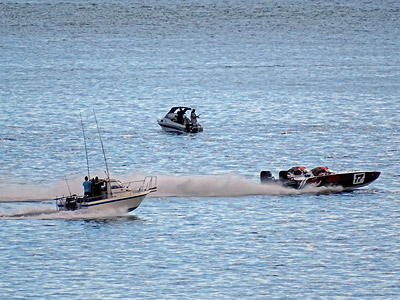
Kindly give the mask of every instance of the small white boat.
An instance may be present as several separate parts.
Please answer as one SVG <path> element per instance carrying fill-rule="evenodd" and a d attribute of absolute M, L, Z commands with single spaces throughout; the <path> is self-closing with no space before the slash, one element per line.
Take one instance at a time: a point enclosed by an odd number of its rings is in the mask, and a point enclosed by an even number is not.
<path fill-rule="evenodd" d="M 115 179 L 100 179 L 98 184 L 101 186 L 99 194 L 90 197 L 73 195 L 56 198 L 56 206 L 59 211 L 72 211 L 82 209 L 86 209 L 90 211 L 99 211 L 114 210 L 120 212 L 131 212 L 137 208 L 148 194 L 157 190 L 157 177 L 153 176 L 148 176 L 139 181 L 134 181 L 124 184 Z M 134 185 L 134 188 L 129 186 Z"/>
<path fill-rule="evenodd" d="M 197 117 L 195 121 L 190 119 L 185 115 L 187 111 L 192 110 L 191 108 L 187 107 L 172 107 L 166 115 L 162 119 L 158 120 L 158 123 L 164 131 L 168 132 L 183 133 L 195 133 L 203 131 L 203 126 L 197 123 Z"/>
<path fill-rule="evenodd" d="M 71 194 L 68 196 L 59 197 L 55 198 L 56 202 L 56 206 L 59 211 L 73 211 L 83 209 L 94 211 L 100 211 L 114 210 L 120 212 L 130 212 L 137 208 L 149 193 L 157 191 L 157 176 L 147 176 L 142 180 L 138 181 L 134 181 L 124 184 L 115 179 L 110 179 L 109 171 L 103 144 L 95 112 L 94 115 L 103 152 L 104 160 L 106 168 L 106 173 L 107 177 L 104 179 L 100 179 L 92 180 L 92 184 L 91 195 L 79 196 L 75 194 Z M 85 147 L 88 175 L 86 179 L 90 179 L 90 172 L 86 141 L 85 133 L 82 118 L 81 116 L 82 129 Z"/>

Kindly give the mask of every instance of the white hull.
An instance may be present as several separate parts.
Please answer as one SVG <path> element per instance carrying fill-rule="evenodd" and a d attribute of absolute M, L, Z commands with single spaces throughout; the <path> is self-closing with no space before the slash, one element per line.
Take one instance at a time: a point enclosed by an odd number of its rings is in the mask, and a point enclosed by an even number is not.
<path fill-rule="evenodd" d="M 112 210 L 124 212 L 130 212 L 136 209 L 142 202 L 149 192 L 142 193 L 134 194 L 127 196 L 123 197 L 119 196 L 120 197 L 113 197 L 106 199 L 96 201 L 86 202 L 82 202 L 80 209 L 86 209 L 89 211 L 99 211 Z"/>
<path fill-rule="evenodd" d="M 158 120 L 158 123 L 164 131 L 169 132 L 173 132 L 182 133 L 187 132 L 186 127 L 186 126 L 179 124 L 170 120 L 166 118 L 162 118 L 164 119 Z"/>
<path fill-rule="evenodd" d="M 158 124 L 161 126 L 162 130 L 166 132 L 179 133 L 195 132 L 199 132 L 203 131 L 203 129 L 201 125 L 199 124 L 198 123 L 197 128 L 195 131 L 191 131 L 190 127 L 174 122 L 167 118 L 162 118 L 164 119 L 158 120 Z"/>

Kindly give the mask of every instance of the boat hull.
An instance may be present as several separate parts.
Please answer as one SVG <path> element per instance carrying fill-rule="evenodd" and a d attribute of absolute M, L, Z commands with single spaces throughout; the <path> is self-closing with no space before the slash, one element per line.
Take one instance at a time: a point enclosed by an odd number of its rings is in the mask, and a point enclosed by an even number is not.
<path fill-rule="evenodd" d="M 380 172 L 374 171 L 349 172 L 345 173 L 338 173 L 318 176 L 304 177 L 296 179 L 297 178 L 285 179 L 281 178 L 277 179 L 273 179 L 269 171 L 262 171 L 260 174 L 260 178 L 262 183 L 278 183 L 286 187 L 291 187 L 297 189 L 301 189 L 307 187 L 341 187 L 345 191 L 349 191 L 353 190 L 357 188 L 363 187 L 373 182 L 380 176 Z"/>
<path fill-rule="evenodd" d="M 148 192 L 139 194 L 125 197 L 114 197 L 102 200 L 81 203 L 81 209 L 85 209 L 89 211 L 96 211 L 113 210 L 126 212 L 130 212 L 136 209 L 142 202 L 146 196 L 147 196 Z"/>
<path fill-rule="evenodd" d="M 57 208 L 60 211 L 73 211 L 77 210 L 98 211 L 103 211 L 112 210 L 120 212 L 131 212 L 137 208 L 148 194 L 157 191 L 157 176 L 147 176 L 142 180 L 128 182 L 126 187 L 126 185 L 115 179 L 109 179 L 97 181 L 102 184 L 100 194 L 96 194 L 96 189 L 94 189 L 94 194 L 90 197 L 73 195 L 60 197 L 55 199 Z M 131 188 L 128 186 L 134 186 Z"/>
<path fill-rule="evenodd" d="M 354 172 L 333 174 L 321 176 L 318 176 L 307 179 L 306 185 L 311 185 L 327 187 L 334 186 L 339 186 L 346 190 L 351 190 L 369 185 L 370 183 L 374 181 L 380 176 L 380 172 L 372 171 L 367 171 L 365 172 Z"/>
<path fill-rule="evenodd" d="M 163 131 L 173 133 L 194 133 L 201 132 L 203 131 L 203 127 L 199 124 L 195 126 L 189 125 L 184 125 L 174 122 L 167 118 L 162 118 L 164 119 L 158 120 L 158 123 L 161 127 Z"/>
<path fill-rule="evenodd" d="M 88 201 L 87 198 L 75 196 L 75 195 L 63 198 L 58 199 L 57 206 L 58 210 L 63 211 L 85 210 L 93 212 L 98 211 L 103 211 L 112 210 L 124 212 L 130 212 L 136 209 L 141 203 L 150 191 L 140 193 L 136 193 L 131 195 L 112 197 L 105 199 Z"/>

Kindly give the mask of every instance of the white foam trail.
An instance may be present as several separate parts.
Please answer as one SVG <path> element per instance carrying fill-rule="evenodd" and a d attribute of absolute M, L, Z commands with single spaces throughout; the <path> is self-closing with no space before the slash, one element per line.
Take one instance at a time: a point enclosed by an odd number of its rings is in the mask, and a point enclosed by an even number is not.
<path fill-rule="evenodd" d="M 0 188 L 2 192 L 0 196 L 0 202 L 27 201 L 36 201 L 40 200 L 47 199 L 49 189 L 47 186 L 43 186 L 24 184 L 14 184 L 10 183 L 5 186 L 1 185 L 0 184 Z"/>
<path fill-rule="evenodd" d="M 292 195 L 312 193 L 317 193 L 338 192 L 342 191 L 342 187 L 315 187 L 309 186 L 300 190 L 282 186 L 274 183 L 268 184 L 262 184 L 258 181 L 252 180 L 232 174 L 223 175 L 185 176 L 164 175 L 158 176 L 158 191 L 148 196 L 151 197 L 235 197 L 257 195 Z"/>
<path fill-rule="evenodd" d="M 40 184 L 31 184 L 27 183 L 25 184 L 9 183 L 5 184 L 0 182 L 0 190 L 2 191 L 0 195 L 0 202 L 27 202 L 50 200 L 55 198 L 59 196 L 69 195 L 71 190 L 71 194 L 83 194 L 83 189 L 82 185 L 83 181 L 83 176 L 77 176 L 64 180 L 59 180 L 52 183 Z M 3 180 L 3 182 L 7 182 L 7 180 Z"/>
<path fill-rule="evenodd" d="M 71 211 L 57 211 L 55 207 L 44 206 L 40 207 L 34 206 L 36 207 L 25 207 L 17 210 L 5 212 L 0 212 L 0 219 L 7 220 L 30 219 L 48 220 L 53 219 L 85 220 L 107 220 L 111 219 L 136 217 L 129 215 L 124 211 L 111 210 L 97 211 L 93 211 L 95 212 L 85 210 Z"/>
<path fill-rule="evenodd" d="M 258 182 L 232 174 L 224 175 L 183 176 L 173 175 L 158 175 L 158 191 L 147 196 L 160 198 L 171 197 L 236 197 L 256 195 L 293 195 L 311 193 L 318 193 L 339 192 L 343 191 L 340 187 L 332 188 L 307 187 L 303 189 L 299 190 L 288 188 L 275 184 L 261 184 Z M 49 206 L 45 205 L 25 207 L 12 211 L 0 211 L 0 219 L 60 219 L 83 220 L 106 220 L 133 217 L 123 211 L 108 210 L 97 212 L 91 212 L 86 210 L 57 212 L 54 202 L 54 206 Z M 43 201 L 43 199 L 54 199 L 56 195 L 70 194 L 64 180 L 55 183 L 50 189 L 48 186 L 27 185 L 9 186 L 7 191 L 11 194 L 3 195 L 0 201 Z M 81 190 L 82 180 L 80 177 L 69 179 L 69 185 L 72 193 L 77 193 Z M 122 181 L 126 182 L 144 179 L 143 175 L 136 174 L 121 177 Z"/>
<path fill-rule="evenodd" d="M 309 193 L 334 192 L 340 192 L 340 188 L 319 188 L 309 187 L 299 190 L 288 188 L 275 184 L 262 184 L 258 181 L 252 180 L 232 174 L 226 174 L 224 175 L 157 175 L 157 185 L 158 189 L 156 193 L 152 193 L 147 197 L 235 197 L 251 195 L 288 195 Z M 51 185 L 15 185 L 0 186 L 2 192 L 0 196 L 0 202 L 25 201 L 40 201 L 53 199 L 58 196 L 69 195 L 68 186 L 72 194 L 76 194 L 81 195 L 83 192 L 81 175 L 80 177 L 69 178 L 67 185 L 65 180 L 60 180 Z M 133 175 L 120 176 L 119 179 L 124 182 L 141 180 L 146 176 L 141 174 L 131 174 Z"/>
<path fill-rule="evenodd" d="M 56 213 L 56 211 L 55 207 L 52 208 L 43 206 L 39 207 L 35 206 L 37 207 L 24 207 L 17 210 L 10 211 L 4 212 L 0 212 L 0 219 L 21 219 L 46 215 Z"/>
<path fill-rule="evenodd" d="M 158 176 L 158 191 L 149 197 L 237 197 L 251 195 L 280 195 L 295 194 L 299 192 L 293 189 L 288 189 L 281 186 L 272 184 L 273 185 L 264 184 L 231 174 L 211 176 L 209 175 L 201 176 L 178 176 L 164 175 Z"/>

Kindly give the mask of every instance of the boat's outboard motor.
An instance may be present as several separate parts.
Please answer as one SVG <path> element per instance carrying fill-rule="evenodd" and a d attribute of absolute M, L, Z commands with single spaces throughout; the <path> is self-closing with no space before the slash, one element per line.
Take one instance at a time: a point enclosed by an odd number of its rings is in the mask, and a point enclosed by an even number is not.
<path fill-rule="evenodd" d="M 267 182 L 272 181 L 273 178 L 271 172 L 269 171 L 261 171 L 260 174 L 260 179 L 262 183 L 263 183 Z"/>
<path fill-rule="evenodd" d="M 70 196 L 66 198 L 65 205 L 65 209 L 70 210 L 72 211 L 77 209 L 77 198 L 74 194 L 73 196 Z"/>
<path fill-rule="evenodd" d="M 288 179 L 288 172 L 286 171 L 280 171 L 279 174 L 279 179 Z"/>

